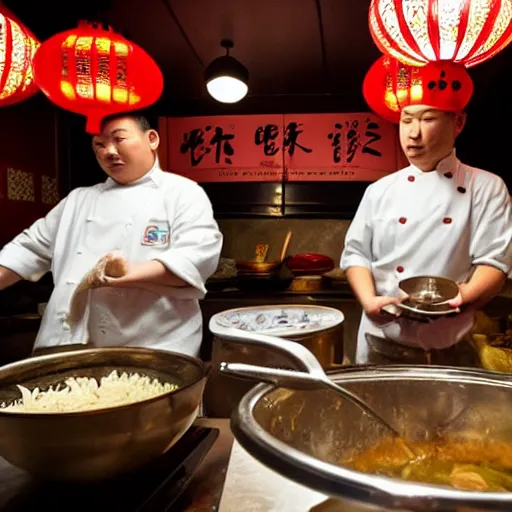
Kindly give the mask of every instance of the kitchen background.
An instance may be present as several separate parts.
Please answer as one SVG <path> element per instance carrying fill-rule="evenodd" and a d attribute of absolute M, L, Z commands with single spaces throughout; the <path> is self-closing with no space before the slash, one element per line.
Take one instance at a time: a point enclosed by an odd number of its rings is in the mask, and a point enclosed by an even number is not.
<path fill-rule="evenodd" d="M 92 19 L 107 23 L 150 53 L 164 72 L 165 90 L 160 100 L 147 112 L 152 125 L 158 127 L 158 117 L 369 112 L 360 91 L 365 74 L 379 55 L 368 30 L 367 19 L 369 1 L 335 0 L 91 0 L 86 2 L 7 0 L 3 3 L 42 40 L 76 25 L 79 19 Z M 42 215 L 73 188 L 97 183 L 105 178 L 93 156 L 83 117 L 55 108 L 41 93 L 23 103 L 0 110 L 0 247 Z M 331 182 L 286 182 L 202 183 L 210 197 L 225 239 L 222 256 L 237 259 L 251 259 L 256 243 L 270 244 L 269 260 L 277 258 L 286 233 L 293 230 L 289 253 L 321 253 L 339 261 L 346 230 L 368 183 L 355 181 Z M 457 144 L 457 154 L 464 162 L 496 172 L 512 187 L 509 150 L 511 107 L 509 74 L 512 55 L 510 47 L 491 60 L 470 70 L 476 89 L 468 109 L 469 121 Z M 37 283 L 22 283 L 0 293 L 0 364 L 29 354 L 38 325 L 38 304 L 46 302 L 53 287 L 50 274 Z M 238 104 L 222 105 L 207 96 L 203 76 L 204 67 L 223 52 L 219 42 L 225 37 L 234 41 L 233 55 L 249 69 L 249 95 Z M 205 317 L 227 307 L 275 301 L 321 300 L 321 296 L 309 295 L 305 298 L 275 296 L 211 292 L 204 302 Z M 345 327 L 345 336 L 351 337 L 357 323 L 358 308 L 347 290 L 328 296 L 329 305 L 342 300 L 344 311 L 352 311 Z"/>

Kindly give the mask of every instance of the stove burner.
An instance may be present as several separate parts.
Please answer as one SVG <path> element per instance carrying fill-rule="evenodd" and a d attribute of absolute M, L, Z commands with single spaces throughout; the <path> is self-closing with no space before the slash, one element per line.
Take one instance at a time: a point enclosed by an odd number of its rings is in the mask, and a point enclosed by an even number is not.
<path fill-rule="evenodd" d="M 168 512 L 187 486 L 195 470 L 215 441 L 219 433 L 219 429 L 191 427 L 187 433 L 165 454 L 155 462 L 136 472 L 96 484 L 81 485 L 44 482 L 36 480 L 0 459 L 0 472 L 3 481 L 0 485 L 0 511 L 5 512 L 33 512 L 47 508 L 55 512 Z M 22 485 L 15 485 L 22 479 Z"/>

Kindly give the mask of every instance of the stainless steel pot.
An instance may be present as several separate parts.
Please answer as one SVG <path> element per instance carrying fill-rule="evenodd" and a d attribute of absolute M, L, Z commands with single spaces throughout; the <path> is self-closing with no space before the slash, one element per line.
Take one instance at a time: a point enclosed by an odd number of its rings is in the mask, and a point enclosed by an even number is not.
<path fill-rule="evenodd" d="M 21 396 L 15 384 L 21 384 L 31 389 L 38 387 L 43 390 L 62 382 L 68 377 L 85 376 L 99 378 L 108 374 L 113 370 L 141 373 L 180 386 L 178 390 L 139 402 L 117 407 L 68 413 L 13 413 L 0 410 L 0 455 L 12 464 L 40 477 L 68 481 L 98 481 L 141 468 L 167 451 L 189 428 L 197 415 L 205 383 L 207 371 L 201 361 L 182 354 L 145 348 L 116 347 L 88 349 L 29 358 L 0 368 L 0 402 L 9 402 Z"/>
<path fill-rule="evenodd" d="M 376 444 L 387 432 L 355 406 L 330 391 L 293 391 L 260 384 L 247 393 L 240 402 L 232 418 L 232 427 L 235 437 L 248 452 L 272 469 L 297 482 L 351 504 L 350 510 L 359 511 L 379 510 L 436 511 L 512 511 L 512 493 L 487 493 L 462 491 L 366 474 L 341 467 L 337 463 L 343 456 L 354 449 L 365 449 Z M 350 368 L 330 377 L 363 398 L 411 441 L 425 439 L 425 433 L 441 427 L 448 433 L 458 437 L 487 435 L 493 438 L 512 442 L 512 378 L 479 370 L 439 367 L 376 366 L 368 368 Z"/>
<path fill-rule="evenodd" d="M 245 393 L 254 386 L 253 382 L 244 381 L 219 373 L 218 369 L 221 362 L 228 362 L 245 363 L 278 368 L 297 369 L 297 365 L 287 355 L 277 351 L 271 351 L 266 347 L 257 346 L 245 342 L 235 343 L 231 341 L 226 341 L 223 337 L 225 330 L 219 327 L 216 317 L 230 312 L 228 310 L 213 316 L 210 321 L 209 328 L 214 335 L 212 350 L 212 370 L 205 389 L 205 406 L 207 415 L 217 417 L 229 417 Z M 343 348 L 344 316 L 340 312 L 340 321 L 335 325 L 328 328 L 301 331 L 295 330 L 281 337 L 295 341 L 309 349 L 318 360 L 323 368 L 327 371 L 338 368 L 343 364 L 344 352 Z M 241 312 L 253 310 L 260 311 L 278 309 L 289 309 L 300 310 L 305 308 L 309 310 L 330 311 L 331 308 L 307 305 L 287 304 L 281 305 L 258 306 L 236 309 Z"/>

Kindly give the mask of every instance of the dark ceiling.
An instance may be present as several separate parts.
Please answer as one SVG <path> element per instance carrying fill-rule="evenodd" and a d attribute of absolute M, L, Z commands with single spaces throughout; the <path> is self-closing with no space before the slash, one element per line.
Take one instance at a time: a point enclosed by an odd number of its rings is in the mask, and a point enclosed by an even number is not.
<path fill-rule="evenodd" d="M 160 102 L 178 114 L 209 113 L 216 109 L 244 108 L 243 104 L 268 110 L 271 103 L 285 104 L 295 97 L 293 109 L 298 109 L 316 99 L 316 110 L 333 109 L 333 100 L 345 104 L 353 100 L 355 108 L 362 108 L 361 87 L 365 73 L 379 55 L 368 30 L 367 15 L 370 0 L 88 0 L 83 1 L 61 0 L 4 0 L 5 4 L 42 40 L 60 31 L 74 27 L 79 19 L 95 19 L 109 24 L 115 29 L 144 48 L 157 61 L 165 76 L 165 91 Z M 216 57 L 224 53 L 219 41 L 224 38 L 232 39 L 235 45 L 232 54 L 248 68 L 250 73 L 250 94 L 236 107 L 223 107 L 207 97 L 202 71 Z M 484 91 L 495 90 L 495 84 L 505 80 L 505 71 L 512 62 L 512 52 L 510 47 L 493 60 L 477 67 L 471 72 L 481 99 L 485 96 Z"/>

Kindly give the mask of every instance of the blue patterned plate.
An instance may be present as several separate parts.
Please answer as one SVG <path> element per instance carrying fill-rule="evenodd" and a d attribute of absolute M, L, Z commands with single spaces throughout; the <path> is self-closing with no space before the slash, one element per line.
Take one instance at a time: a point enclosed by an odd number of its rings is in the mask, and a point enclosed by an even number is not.
<path fill-rule="evenodd" d="M 273 305 L 269 306 L 260 306 L 232 309 L 216 314 L 212 319 L 210 326 L 214 334 L 221 334 L 224 328 L 234 328 L 249 332 L 279 336 L 290 336 L 316 332 L 334 327 L 342 323 L 344 319 L 343 313 L 337 309 L 321 306 L 283 305 L 284 306 Z"/>

